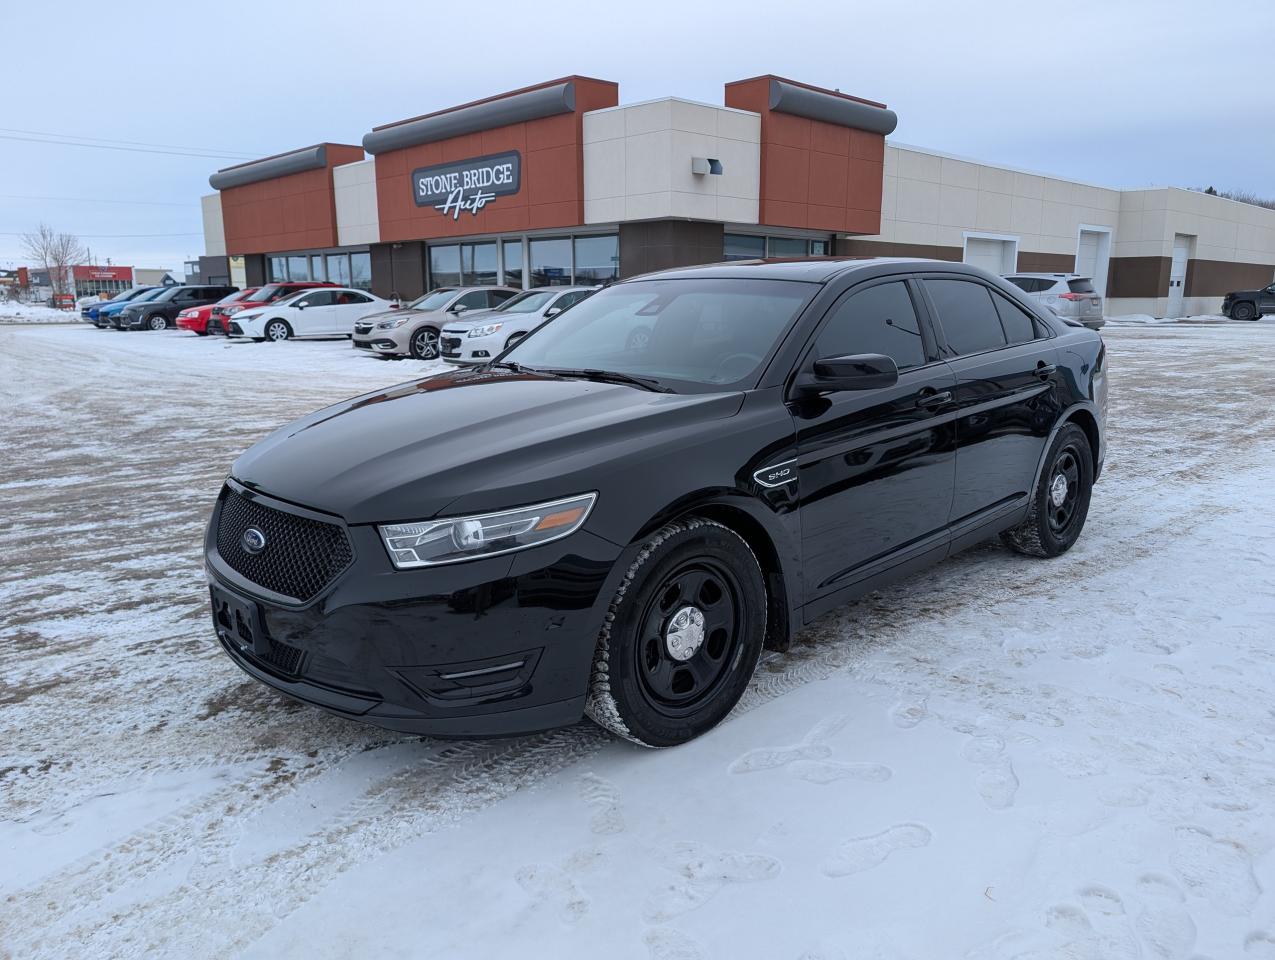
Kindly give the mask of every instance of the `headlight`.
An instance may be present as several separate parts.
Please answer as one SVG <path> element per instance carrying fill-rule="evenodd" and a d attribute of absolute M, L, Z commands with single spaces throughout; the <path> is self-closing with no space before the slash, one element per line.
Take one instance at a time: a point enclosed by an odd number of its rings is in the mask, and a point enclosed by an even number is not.
<path fill-rule="evenodd" d="M 233 315 L 247 308 L 242 305 L 236 305 L 232 304 L 223 308 L 223 315 Z"/>
<path fill-rule="evenodd" d="M 379 526 L 379 531 L 395 566 L 402 569 L 457 562 L 521 550 L 565 537 L 576 531 L 586 520 L 597 498 L 596 492 L 493 514 Z"/>
<path fill-rule="evenodd" d="M 409 318 L 405 317 L 378 322 L 376 325 L 377 329 L 395 329 L 407 323 Z"/>
<path fill-rule="evenodd" d="M 473 328 L 468 333 L 468 338 L 478 338 L 488 336 L 495 333 L 500 330 L 503 325 L 502 323 L 495 323 Z"/>

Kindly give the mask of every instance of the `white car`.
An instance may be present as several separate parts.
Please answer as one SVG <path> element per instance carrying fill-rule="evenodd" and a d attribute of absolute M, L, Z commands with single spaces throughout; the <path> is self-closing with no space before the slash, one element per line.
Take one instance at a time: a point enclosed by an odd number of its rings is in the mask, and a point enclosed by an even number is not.
<path fill-rule="evenodd" d="M 390 309 L 391 302 L 357 289 L 333 287 L 316 287 L 299 292 L 290 297 L 268 304 L 254 305 L 235 314 L 229 320 L 231 337 L 244 337 L 259 341 L 278 341 L 308 337 L 351 337 L 355 322 L 365 316 Z"/>
<path fill-rule="evenodd" d="M 447 362 L 461 365 L 486 363 L 545 321 L 595 292 L 599 287 L 555 287 L 530 288 L 490 310 L 467 312 L 463 318 L 450 321 L 441 332 L 441 355 Z"/>

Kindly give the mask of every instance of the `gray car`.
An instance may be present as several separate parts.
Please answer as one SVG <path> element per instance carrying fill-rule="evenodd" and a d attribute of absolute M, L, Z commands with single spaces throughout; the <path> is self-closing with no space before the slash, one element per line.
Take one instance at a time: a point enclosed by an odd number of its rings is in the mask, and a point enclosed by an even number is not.
<path fill-rule="evenodd" d="M 1093 329 L 1099 329 L 1105 324 L 1103 297 L 1096 291 L 1090 278 L 1073 273 L 1016 273 L 1003 276 L 1007 281 L 1019 287 L 1025 293 L 1049 308 L 1060 317 L 1076 320 Z"/>
<path fill-rule="evenodd" d="M 542 323 L 600 289 L 596 286 L 563 287 L 555 286 L 529 289 L 493 309 L 466 313 L 446 325 L 442 332 L 442 357 L 450 363 L 464 365 L 488 362 Z"/>
<path fill-rule="evenodd" d="M 429 360 L 438 359 L 440 333 L 444 325 L 469 310 L 488 310 L 515 296 L 520 291 L 504 286 L 476 286 L 472 287 L 442 287 L 424 295 L 404 308 L 382 312 L 362 319 L 355 324 L 352 339 L 354 348 L 385 357 L 407 357 Z"/>

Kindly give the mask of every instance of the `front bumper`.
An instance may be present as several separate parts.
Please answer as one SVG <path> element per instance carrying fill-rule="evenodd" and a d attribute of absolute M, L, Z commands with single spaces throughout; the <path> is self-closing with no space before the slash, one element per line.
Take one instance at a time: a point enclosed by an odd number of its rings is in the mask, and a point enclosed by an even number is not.
<path fill-rule="evenodd" d="M 467 331 L 450 331 L 445 329 L 440 336 L 440 355 L 446 362 L 458 365 L 471 365 L 488 363 L 503 350 L 503 342 L 498 334 L 479 338 L 470 338 Z"/>
<path fill-rule="evenodd" d="M 208 319 L 178 317 L 176 322 L 177 328 L 187 330 L 198 333 L 206 333 L 208 328 Z"/>
<path fill-rule="evenodd" d="M 432 568 L 400 571 L 392 566 L 374 526 L 347 526 L 334 516 L 327 520 L 344 528 L 353 550 L 354 561 L 311 601 L 296 604 L 245 579 L 218 553 L 216 537 L 224 496 L 215 508 L 206 539 L 205 552 L 215 632 L 223 649 L 247 674 L 293 697 L 345 717 L 396 730 L 451 738 L 527 733 L 572 723 L 581 718 L 598 631 L 623 569 L 623 549 L 586 531 L 524 552 Z M 231 481 L 229 488 L 277 511 L 323 517 L 245 489 Z"/>

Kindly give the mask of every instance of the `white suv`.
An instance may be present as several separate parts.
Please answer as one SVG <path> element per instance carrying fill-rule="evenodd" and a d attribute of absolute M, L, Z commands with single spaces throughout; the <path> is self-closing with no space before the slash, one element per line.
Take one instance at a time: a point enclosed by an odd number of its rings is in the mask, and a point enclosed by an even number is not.
<path fill-rule="evenodd" d="M 1095 289 L 1090 278 L 1072 273 L 1015 273 L 1003 277 L 1034 299 L 1048 307 L 1061 317 L 1077 320 L 1092 329 L 1099 329 L 1104 325 L 1103 298 Z"/>
<path fill-rule="evenodd" d="M 441 335 L 441 355 L 447 362 L 455 364 L 479 364 L 488 362 L 542 323 L 595 292 L 600 287 L 541 287 L 524 291 L 493 309 L 468 313 L 461 319 L 448 322 Z"/>

